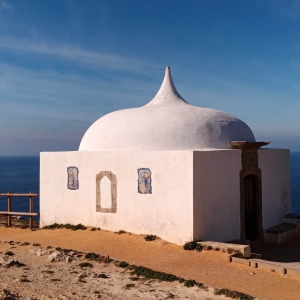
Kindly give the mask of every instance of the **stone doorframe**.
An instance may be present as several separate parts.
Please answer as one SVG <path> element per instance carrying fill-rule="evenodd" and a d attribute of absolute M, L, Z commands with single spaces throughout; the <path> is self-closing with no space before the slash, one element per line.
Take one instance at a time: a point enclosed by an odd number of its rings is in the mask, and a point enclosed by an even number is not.
<path fill-rule="evenodd" d="M 241 226 L 240 237 L 241 240 L 246 240 L 245 226 L 244 209 L 245 200 L 244 197 L 244 178 L 249 175 L 255 175 L 257 179 L 257 193 L 256 197 L 257 201 L 257 213 L 258 235 L 258 239 L 262 239 L 264 237 L 262 223 L 262 181 L 261 170 L 258 166 L 258 155 L 257 150 L 261 147 L 269 144 L 271 142 L 257 142 L 237 141 L 233 141 L 230 143 L 234 148 L 242 150 L 241 157 L 242 165 L 242 169 L 240 172 L 240 222 Z"/>
<path fill-rule="evenodd" d="M 98 212 L 111 213 L 116 213 L 117 211 L 117 184 L 116 175 L 114 174 L 110 171 L 101 171 L 100 173 L 96 174 L 96 211 Z M 105 177 L 106 176 L 111 182 L 111 208 L 102 208 L 101 205 L 101 194 L 100 183 L 103 177 Z"/>

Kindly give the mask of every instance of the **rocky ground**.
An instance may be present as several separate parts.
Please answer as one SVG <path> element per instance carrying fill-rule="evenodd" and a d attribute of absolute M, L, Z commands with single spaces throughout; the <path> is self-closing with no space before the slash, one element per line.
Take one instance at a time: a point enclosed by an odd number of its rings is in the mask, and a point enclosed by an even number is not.
<path fill-rule="evenodd" d="M 31 243 L 12 241 L 1 241 L 0 246 L 0 299 L 24 299 L 29 300 L 40 299 L 44 300 L 49 299 L 208 299 L 224 299 L 224 296 L 215 296 L 213 287 L 198 288 L 200 287 L 187 287 L 177 281 L 173 282 L 168 282 L 156 280 L 145 280 L 143 277 L 135 276 L 125 262 L 121 263 L 116 261 L 112 261 L 106 257 L 99 257 L 95 260 L 96 257 L 94 253 L 87 255 L 93 259 L 86 259 L 87 253 L 65 249 L 56 248 L 55 249 L 50 246 L 41 246 L 36 243 Z"/>
<path fill-rule="evenodd" d="M 29 224 L 28 220 L 24 220 L 24 218 L 22 217 L 16 216 L 12 216 L 12 227 L 15 228 L 27 229 L 29 228 Z M 6 227 L 7 225 L 7 216 L 0 215 L 0 226 L 2 226 Z M 34 221 L 33 224 L 33 229 L 39 229 L 39 223 L 38 221 Z"/>
<path fill-rule="evenodd" d="M 250 300 L 258 297 L 271 300 L 300 300 L 300 278 L 279 274 L 234 263 L 229 263 L 227 259 L 228 254 L 220 251 L 185 251 L 182 246 L 176 245 L 157 238 L 151 241 L 146 241 L 145 236 L 133 234 L 120 229 L 117 233 L 90 227 L 85 229 L 78 225 L 74 228 L 69 225 L 59 229 L 39 230 L 37 224 L 34 230 L 26 229 L 27 225 L 26 221 L 18 220 L 13 220 L 13 227 L 6 227 L 6 219 L 0 220 L 0 299 L 105 299 L 221 299 L 225 297 L 216 295 L 213 287 L 217 287 L 228 296 L 238 296 L 234 299 Z M 148 280 L 144 280 L 143 272 L 132 274 L 132 266 L 142 266 L 155 271 Z M 85 257 L 86 253 L 95 253 L 103 255 L 98 259 L 92 260 Z M 172 282 L 156 280 L 159 279 L 168 280 L 171 273 L 178 279 Z M 86 262 L 94 266 L 79 265 Z M 237 294 L 229 291 L 237 291 L 245 294 Z M 125 264 L 119 265 L 122 261 L 127 262 L 129 266 Z M 65 249 L 76 249 L 73 252 Z M 180 278 L 184 278 L 183 282 L 179 282 Z M 294 249 L 299 252 L 299 247 Z"/>

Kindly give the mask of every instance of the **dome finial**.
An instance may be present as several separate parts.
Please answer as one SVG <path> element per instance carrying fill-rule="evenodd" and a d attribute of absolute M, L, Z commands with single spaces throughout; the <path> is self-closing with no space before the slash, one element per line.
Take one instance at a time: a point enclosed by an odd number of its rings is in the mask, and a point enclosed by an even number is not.
<path fill-rule="evenodd" d="M 167 66 L 165 72 L 165 76 L 161 86 L 157 94 L 156 95 L 146 106 L 159 105 L 173 105 L 188 104 L 180 95 L 176 89 L 176 88 L 173 82 L 171 73 L 170 68 L 171 67 Z"/>

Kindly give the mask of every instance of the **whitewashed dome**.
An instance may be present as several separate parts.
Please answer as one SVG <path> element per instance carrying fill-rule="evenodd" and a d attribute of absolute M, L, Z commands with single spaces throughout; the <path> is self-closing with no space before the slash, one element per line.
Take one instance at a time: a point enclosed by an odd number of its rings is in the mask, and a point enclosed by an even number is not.
<path fill-rule="evenodd" d="M 101 151 L 112 150 L 166 150 L 175 149 L 179 150 L 211 148 L 224 149 L 231 149 L 230 141 L 242 141 L 255 142 L 255 138 L 251 130 L 245 123 L 231 115 L 218 110 L 193 106 L 186 102 L 178 93 L 173 83 L 169 67 L 167 67 L 162 85 L 155 97 L 149 103 L 142 107 L 116 111 L 108 114 L 102 117 L 92 124 L 83 137 L 80 145 L 79 150 Z"/>

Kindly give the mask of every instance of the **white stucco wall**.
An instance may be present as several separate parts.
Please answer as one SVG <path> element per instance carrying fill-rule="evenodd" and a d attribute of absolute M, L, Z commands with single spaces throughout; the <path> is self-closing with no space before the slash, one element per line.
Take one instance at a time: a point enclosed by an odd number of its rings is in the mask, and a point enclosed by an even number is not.
<path fill-rule="evenodd" d="M 241 150 L 217 150 L 213 151 L 194 151 L 194 240 L 206 240 L 224 242 L 240 238 L 240 170 L 242 169 L 241 160 Z"/>
<path fill-rule="evenodd" d="M 40 216 L 41 226 L 58 223 L 84 224 L 114 231 L 123 230 L 140 234 L 154 234 L 168 241 L 180 244 L 193 239 L 193 151 L 115 151 L 107 152 L 80 151 L 72 152 L 40 153 Z M 96 212 L 96 175 L 101 171 L 110 171 L 117 176 L 117 213 L 108 213 Z M 138 177 L 137 169 L 142 167 L 149 168 L 152 173 L 152 194 L 139 194 L 137 184 Z M 79 170 L 79 190 L 69 190 L 67 186 L 67 170 L 68 166 L 76 166 Z"/>
<path fill-rule="evenodd" d="M 123 230 L 139 234 L 154 234 L 168 241 L 180 244 L 193 240 L 208 240 L 225 242 L 240 238 L 240 172 L 242 168 L 241 159 L 241 150 L 226 150 L 208 149 L 199 151 L 90 151 L 41 153 L 40 178 L 40 202 L 41 226 L 57 223 L 83 224 L 113 231 Z M 259 149 L 258 154 L 260 167 L 262 171 L 262 197 L 263 229 L 282 223 L 284 214 L 291 212 L 290 175 L 289 150 L 275 149 Z M 117 213 L 105 213 L 96 211 L 96 175 L 101 171 L 111 171 L 117 177 Z M 139 194 L 137 183 L 138 177 L 137 168 L 149 168 L 152 173 L 152 194 Z M 68 166 L 76 166 L 79 170 L 79 190 L 69 190 L 67 186 L 67 170 Z M 103 180 L 101 186 L 105 207 L 109 206 L 108 202 L 110 182 Z"/>
<path fill-rule="evenodd" d="M 262 202 L 263 224 L 263 229 L 265 230 L 271 227 L 279 224 L 283 222 L 284 215 L 291 212 L 291 196 L 290 173 L 290 151 L 287 149 L 258 149 L 259 165 L 262 171 Z"/>

